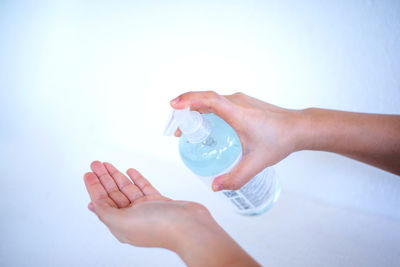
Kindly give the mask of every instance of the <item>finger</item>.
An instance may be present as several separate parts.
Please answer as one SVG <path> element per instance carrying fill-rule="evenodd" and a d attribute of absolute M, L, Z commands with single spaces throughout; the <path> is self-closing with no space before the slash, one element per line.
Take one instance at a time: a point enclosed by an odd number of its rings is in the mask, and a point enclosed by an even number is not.
<path fill-rule="evenodd" d="M 133 184 L 131 180 L 123 174 L 111 164 L 106 162 L 104 163 L 103 163 L 111 177 L 113 178 L 121 192 L 131 201 L 129 202 L 133 202 L 137 199 L 143 196 L 143 194 L 141 190 L 134 184 Z"/>
<path fill-rule="evenodd" d="M 132 180 L 141 190 L 144 194 L 145 195 L 161 195 L 138 171 L 132 168 L 129 168 L 127 172 L 128 175 Z"/>
<path fill-rule="evenodd" d="M 172 199 L 167 198 L 160 195 L 147 195 L 135 201 L 135 205 L 145 202 L 154 201 L 161 201 L 163 202 L 168 201 L 172 201 Z"/>
<path fill-rule="evenodd" d="M 265 167 L 261 164 L 257 162 L 250 156 L 244 156 L 238 165 L 229 173 L 220 176 L 214 179 L 212 186 L 213 191 L 228 190 L 238 190 L 248 182 L 261 171 Z"/>
<path fill-rule="evenodd" d="M 94 206 L 92 202 L 91 201 L 88 205 L 88 209 L 93 212 L 94 212 Z"/>
<path fill-rule="evenodd" d="M 174 135 L 177 137 L 180 137 L 181 136 L 181 132 L 179 128 L 175 131 Z"/>
<path fill-rule="evenodd" d="M 130 203 L 129 199 L 120 191 L 114 180 L 109 174 L 107 170 L 104 165 L 100 162 L 99 161 L 96 161 L 92 162 L 91 167 L 92 171 L 96 174 L 99 179 L 101 183 L 112 200 L 121 208 L 127 207 Z"/>
<path fill-rule="evenodd" d="M 193 109 L 198 111 L 202 113 L 213 113 L 219 116 L 228 122 L 233 119 L 236 115 L 235 108 L 231 102 L 223 96 L 220 95 L 212 91 L 204 91 L 200 92 L 189 92 L 183 94 L 171 101 L 171 106 L 176 109 L 181 109 L 185 108 L 189 106 Z"/>
<path fill-rule="evenodd" d="M 106 191 L 103 186 L 100 182 L 98 178 L 94 173 L 90 172 L 89 172 L 84 175 L 84 181 L 91 200 L 94 201 L 103 200 L 107 202 L 112 206 L 114 207 L 118 207 L 116 203 L 110 198 L 109 197 Z"/>
<path fill-rule="evenodd" d="M 92 201 L 90 207 L 91 205 L 91 210 L 97 215 L 100 220 L 108 226 L 109 226 L 113 225 L 115 221 L 119 221 L 122 216 L 122 211 L 117 208 L 112 206 L 107 202 L 103 200 L 99 200 L 95 201 Z"/>

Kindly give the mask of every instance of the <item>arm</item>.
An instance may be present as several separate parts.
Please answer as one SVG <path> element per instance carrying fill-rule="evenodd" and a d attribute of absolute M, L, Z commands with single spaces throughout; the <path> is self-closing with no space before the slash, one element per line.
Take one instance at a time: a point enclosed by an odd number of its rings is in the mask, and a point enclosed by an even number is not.
<path fill-rule="evenodd" d="M 206 225 L 199 225 L 196 227 L 192 227 L 183 233 L 179 247 L 175 251 L 188 266 L 261 266 L 255 261 L 226 234 L 222 228 L 221 228 L 215 224 L 204 227 Z"/>
<path fill-rule="evenodd" d="M 89 207 L 109 229 L 120 242 L 143 247 L 159 247 L 168 249 L 177 253 L 188 266 L 259 266 L 215 221 L 205 207 L 197 203 L 185 201 L 175 201 L 163 196 L 135 169 L 129 169 L 127 173 L 130 179 L 119 171 L 111 164 L 96 161 L 91 164 L 92 171 L 84 175 L 85 184 L 91 199 Z"/>
<path fill-rule="evenodd" d="M 311 108 L 300 112 L 303 119 L 301 132 L 302 144 L 302 149 L 327 151 L 337 153 L 363 162 L 396 174 L 400 175 L 400 115 L 387 115 L 371 114 L 347 112 L 322 109 Z"/>
<path fill-rule="evenodd" d="M 367 114 L 318 109 L 292 110 L 286 109 L 269 104 L 241 93 L 231 95 L 221 96 L 214 92 L 188 92 L 171 101 L 172 108 L 181 109 L 188 106 L 203 113 L 214 113 L 222 118 L 235 129 L 241 141 L 243 154 L 242 160 L 231 172 L 215 178 L 212 186 L 214 191 L 225 189 L 239 189 L 264 168 L 275 164 L 294 152 L 302 150 L 320 150 L 338 153 L 400 175 L 400 115 L 389 115 Z M 175 136 L 180 136 L 179 129 Z"/>

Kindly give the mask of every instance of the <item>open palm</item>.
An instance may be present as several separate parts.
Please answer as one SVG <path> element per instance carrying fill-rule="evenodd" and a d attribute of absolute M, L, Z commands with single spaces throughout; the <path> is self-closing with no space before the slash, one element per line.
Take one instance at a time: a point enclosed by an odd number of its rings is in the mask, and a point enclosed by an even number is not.
<path fill-rule="evenodd" d="M 95 161 L 90 166 L 92 170 L 84 175 L 85 184 L 91 199 L 89 207 L 109 229 L 116 238 L 121 242 L 144 247 L 162 247 L 176 252 L 188 266 L 259 266 L 256 262 L 239 247 L 215 221 L 207 209 L 203 205 L 193 202 L 172 200 L 163 196 L 135 169 L 129 169 L 127 173 L 130 179 L 119 171 L 112 164 Z"/>
<path fill-rule="evenodd" d="M 89 207 L 110 230 L 117 238 L 120 242 L 127 243 L 137 246 L 168 247 L 171 237 L 178 234 L 187 223 L 191 220 L 211 218 L 206 208 L 199 204 L 186 201 L 174 201 L 161 195 L 136 169 L 129 169 L 127 173 L 130 179 L 118 170 L 111 163 L 103 163 L 96 161 L 91 164 L 92 172 L 89 172 L 84 175 L 84 179 L 86 187 L 91 199 Z"/>
<path fill-rule="evenodd" d="M 101 201 L 113 208 L 124 209 L 145 201 L 154 200 L 162 200 L 166 201 L 170 199 L 163 197 L 136 169 L 130 169 L 126 172 L 131 179 L 130 179 L 109 163 L 102 163 L 98 161 L 94 161 L 90 166 L 93 172 L 86 173 L 84 177 L 86 187 L 91 198 L 92 202 Z"/>

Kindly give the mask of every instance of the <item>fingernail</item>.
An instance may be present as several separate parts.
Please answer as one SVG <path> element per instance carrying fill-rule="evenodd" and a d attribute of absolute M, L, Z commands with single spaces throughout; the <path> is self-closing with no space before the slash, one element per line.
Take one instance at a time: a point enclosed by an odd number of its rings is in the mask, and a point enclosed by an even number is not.
<path fill-rule="evenodd" d="M 94 212 L 94 206 L 92 202 L 90 204 L 89 202 L 88 209 L 93 212 Z"/>
<path fill-rule="evenodd" d="M 181 98 L 177 97 L 169 102 L 173 105 L 174 105 L 178 103 L 180 99 Z"/>
<path fill-rule="evenodd" d="M 222 190 L 222 185 L 220 184 L 213 184 L 212 187 L 213 191 L 216 192 Z"/>

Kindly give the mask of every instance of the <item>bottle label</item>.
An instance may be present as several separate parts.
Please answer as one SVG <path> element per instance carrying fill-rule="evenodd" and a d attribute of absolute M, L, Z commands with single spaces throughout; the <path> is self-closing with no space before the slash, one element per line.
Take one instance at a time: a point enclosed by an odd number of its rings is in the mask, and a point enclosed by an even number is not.
<path fill-rule="evenodd" d="M 261 207 L 266 205 L 273 200 L 273 196 L 276 192 L 271 192 L 276 189 L 275 183 L 274 174 L 274 169 L 266 168 L 258 174 L 239 190 L 226 190 L 222 192 L 236 207 L 240 211 L 245 211 L 253 209 L 257 209 Z"/>
<path fill-rule="evenodd" d="M 275 173 L 274 169 L 269 167 L 260 172 L 241 188 L 238 190 L 224 190 L 220 192 L 233 203 L 239 213 L 252 213 L 257 210 L 272 204 L 276 199 L 279 193 L 274 192 L 276 191 L 278 186 L 275 177 Z M 239 163 L 242 158 L 242 154 L 241 153 L 231 166 L 224 171 L 217 175 L 209 177 L 200 177 L 205 183 L 211 187 L 212 182 L 214 178 L 224 174 L 228 173 Z"/>

